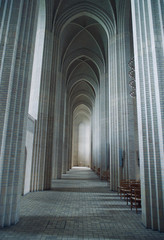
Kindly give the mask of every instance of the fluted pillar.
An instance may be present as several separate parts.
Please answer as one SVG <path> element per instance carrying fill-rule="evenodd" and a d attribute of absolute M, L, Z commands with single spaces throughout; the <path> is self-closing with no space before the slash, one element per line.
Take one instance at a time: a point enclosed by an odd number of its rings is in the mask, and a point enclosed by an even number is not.
<path fill-rule="evenodd" d="M 0 86 L 0 139 L 1 147 L 0 170 L 0 226 L 8 226 L 16 223 L 19 219 L 20 198 L 22 189 L 22 177 L 24 166 L 25 139 L 27 118 L 28 114 L 28 106 L 33 58 L 34 47 L 38 9 L 38 1 L 26 1 L 22 0 L 18 1 L 5 0 L 1 2 L 0 19 L 1 23 L 0 48 L 0 70 L 1 74 L 0 79 L 1 79 Z"/>
<path fill-rule="evenodd" d="M 137 94 L 137 106 L 138 122 L 139 144 L 140 169 L 141 171 L 141 189 L 142 211 L 142 220 L 146 227 L 162 231 L 164 231 L 164 170 L 164 151 L 163 147 L 164 137 L 164 106 L 163 102 L 164 90 L 164 83 L 163 79 L 164 73 L 164 38 L 163 27 L 164 23 L 163 16 L 164 2 L 159 0 L 149 0 L 145 1 L 139 0 L 140 1 L 131 0 L 132 10 L 133 34 L 136 74 Z"/>
<path fill-rule="evenodd" d="M 129 70 L 128 63 L 133 55 L 132 30 L 129 23 L 130 15 L 130 2 L 126 1 L 120 1 L 117 7 L 118 15 L 118 32 L 109 39 L 109 87 L 110 91 L 109 98 L 109 109 L 110 141 L 110 184 L 111 190 L 116 190 L 119 184 L 121 179 L 138 179 L 139 166 L 136 164 L 137 162 L 136 152 L 138 147 L 136 143 L 137 139 L 137 135 L 135 129 L 137 125 L 135 121 L 136 114 L 135 113 L 135 99 L 130 98 L 130 90 L 129 83 L 130 79 L 128 74 Z"/>
<path fill-rule="evenodd" d="M 54 82 L 51 82 L 51 67 L 52 63 L 53 41 L 53 33 L 46 29 L 45 33 L 45 37 L 43 57 L 42 70 L 39 103 L 38 118 L 36 126 L 35 135 L 34 147 L 33 152 L 32 175 L 31 184 L 31 191 L 35 191 L 40 190 L 49 189 L 51 185 L 51 165 L 52 157 L 51 159 L 52 145 L 53 119 L 53 104 Z"/>

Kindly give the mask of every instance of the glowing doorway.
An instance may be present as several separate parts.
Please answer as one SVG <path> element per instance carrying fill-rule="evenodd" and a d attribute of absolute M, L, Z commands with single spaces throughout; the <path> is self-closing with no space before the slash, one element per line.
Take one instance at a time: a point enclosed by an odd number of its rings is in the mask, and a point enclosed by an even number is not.
<path fill-rule="evenodd" d="M 90 167 L 91 165 L 91 114 L 89 109 L 85 105 L 81 104 L 74 110 L 73 117 L 73 132 L 72 151 L 72 166 L 77 166 Z"/>

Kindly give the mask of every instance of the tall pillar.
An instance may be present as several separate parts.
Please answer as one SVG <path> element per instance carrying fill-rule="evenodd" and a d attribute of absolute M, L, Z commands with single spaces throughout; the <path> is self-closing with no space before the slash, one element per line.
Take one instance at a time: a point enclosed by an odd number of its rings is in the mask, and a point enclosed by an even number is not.
<path fill-rule="evenodd" d="M 118 130 L 119 140 L 118 138 L 119 144 L 119 166 L 118 183 L 119 185 L 119 180 L 124 179 L 137 179 L 136 172 L 136 168 L 139 168 L 136 164 L 136 146 L 135 142 L 137 137 L 135 134 L 135 103 L 136 99 L 133 99 L 130 95 L 131 90 L 129 86 L 129 80 L 130 82 L 129 73 L 128 61 L 132 58 L 133 54 L 133 47 L 131 43 L 132 37 L 131 32 L 125 31 L 124 33 L 120 33 L 117 37 L 117 57 L 118 67 L 117 71 L 118 83 Z"/>
<path fill-rule="evenodd" d="M 139 151 L 141 175 L 141 189 L 142 211 L 142 220 L 146 227 L 157 230 L 164 231 L 164 160 L 164 151 L 163 147 L 164 137 L 164 96 L 164 83 L 163 79 L 164 73 L 164 39 L 163 24 L 164 26 L 163 16 L 164 2 L 159 0 L 153 1 L 155 0 L 139 1 L 131 0 L 132 10 L 133 32 L 136 76 L 137 104 L 138 123 L 139 143 Z"/>
<path fill-rule="evenodd" d="M 100 105 L 99 107 L 100 100 L 99 91 L 97 91 L 96 94 L 95 103 L 92 112 L 92 116 L 91 131 L 92 141 L 91 139 L 92 147 L 91 153 L 92 157 L 91 159 L 92 163 L 92 167 L 96 167 L 96 168 L 100 167 L 101 156 L 100 149 L 100 115 L 99 111 Z"/>
<path fill-rule="evenodd" d="M 30 1 L 30 2 L 22 0 L 18 1 L 2 0 L 1 5 L 0 22 L 1 20 L 0 51 L 0 70 L 1 74 L 0 79 L 1 79 L 0 86 L 0 139 L 1 147 L 0 170 L 0 226 L 8 226 L 17 223 L 19 219 L 20 196 L 21 196 L 23 178 L 22 177 L 24 166 L 24 157 L 25 141 L 26 127 L 28 112 L 28 106 L 30 87 L 32 67 L 34 47 L 34 44 L 36 29 L 38 9 L 38 1 Z"/>
<path fill-rule="evenodd" d="M 52 137 L 53 129 L 53 117 L 54 99 L 53 97 L 54 93 L 55 85 L 54 81 L 51 81 L 51 69 L 52 63 L 53 41 L 53 33 L 48 29 L 46 29 L 45 33 L 44 50 L 43 55 L 42 70 L 40 90 L 39 103 L 38 118 L 36 126 L 35 135 L 34 147 L 33 151 L 33 155 L 31 187 L 31 191 L 35 191 L 39 190 L 50 189 L 51 185 L 51 164 L 52 158 L 51 154 L 52 150 L 52 141 L 53 135 Z"/>
<path fill-rule="evenodd" d="M 56 88 L 55 97 L 55 103 L 54 120 L 53 139 L 53 175 L 52 173 L 53 178 L 61 178 L 62 170 L 62 160 L 63 154 L 62 149 L 64 145 L 63 138 L 63 125 L 65 116 L 62 114 L 64 114 L 64 110 L 65 96 L 64 91 L 65 89 L 63 85 L 64 85 L 64 81 L 62 81 L 62 73 L 58 71 L 57 74 Z"/>
<path fill-rule="evenodd" d="M 111 190 L 117 190 L 118 168 L 119 154 L 118 133 L 118 103 L 117 99 L 118 99 L 117 93 L 118 95 L 117 86 L 117 61 L 116 42 L 116 38 L 114 35 L 113 37 L 109 39 L 109 114 L 110 134 L 110 186 Z"/>
<path fill-rule="evenodd" d="M 118 32 L 113 37 L 109 39 L 109 88 L 110 92 L 109 99 L 109 107 L 110 111 L 109 113 L 110 135 L 110 180 L 111 190 L 117 190 L 117 188 L 121 179 L 135 179 L 137 178 L 136 174 L 138 166 L 136 164 L 136 136 L 134 119 L 135 117 L 135 100 L 132 99 L 129 94 L 130 92 L 129 81 L 130 81 L 128 73 L 129 72 L 128 63 L 133 55 L 133 48 L 131 30 L 130 10 L 130 6 L 129 1 L 120 1 L 117 7 L 118 17 L 118 26 L 117 24 Z"/>
<path fill-rule="evenodd" d="M 70 103 L 68 96 L 66 96 L 65 109 L 65 135 L 63 139 L 64 139 L 63 148 L 63 163 L 62 170 L 63 168 L 63 173 L 65 173 L 71 168 L 70 163 L 72 163 L 72 139 L 70 135 L 72 135 L 72 125 L 70 119 L 71 118 Z"/>
<path fill-rule="evenodd" d="M 56 136 L 58 140 L 57 145 L 58 143 L 58 150 L 57 148 L 58 153 L 57 156 L 58 156 L 56 160 L 57 160 L 57 178 L 61 179 L 63 164 L 64 164 L 63 160 L 64 154 L 64 134 L 65 128 L 64 130 L 65 115 L 64 107 L 65 103 L 65 86 L 64 81 L 62 81 L 61 92 L 61 96 L 58 100 L 60 101 L 58 112 L 59 110 L 59 122 L 58 129 L 59 127 L 58 135 L 56 135 Z"/>
<path fill-rule="evenodd" d="M 99 119 L 100 143 L 100 154 L 99 158 L 100 164 L 100 178 L 104 170 L 105 172 L 107 165 L 107 128 L 108 112 L 106 108 L 106 100 L 108 97 L 106 78 L 105 71 L 103 74 L 102 72 L 100 83 L 100 89 L 99 93 L 100 95 L 99 100 L 100 98 L 99 107 Z"/>

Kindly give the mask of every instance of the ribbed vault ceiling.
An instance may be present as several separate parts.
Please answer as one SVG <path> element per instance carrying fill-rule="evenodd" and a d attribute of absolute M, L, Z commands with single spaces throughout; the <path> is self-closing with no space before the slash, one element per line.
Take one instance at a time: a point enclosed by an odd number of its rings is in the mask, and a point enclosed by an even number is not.
<path fill-rule="evenodd" d="M 92 110 L 93 106 L 94 106 L 96 97 L 98 96 L 101 79 L 107 65 L 108 53 L 108 39 L 109 33 L 108 29 L 112 32 L 114 28 L 111 26 L 115 24 L 115 15 L 113 9 L 113 3 L 109 0 L 73 0 L 69 1 L 63 0 L 56 0 L 54 4 L 55 7 L 53 19 L 54 29 L 54 33 L 57 37 L 59 41 L 58 58 L 61 74 L 62 72 L 62 80 L 65 82 L 67 98 L 69 99 L 72 112 L 79 104 L 84 104 Z M 108 21 L 105 21 L 107 17 Z"/>
<path fill-rule="evenodd" d="M 60 60 L 61 64 L 68 62 L 68 64 L 62 69 L 63 75 L 65 78 L 68 93 L 70 97 L 70 101 L 73 108 L 79 104 L 84 104 L 90 107 L 90 110 L 94 103 L 96 95 L 97 94 L 100 82 L 102 66 L 104 66 L 107 58 L 107 37 L 105 32 L 101 25 L 93 19 L 85 15 L 79 17 L 75 19 L 66 26 L 60 35 Z M 99 67 L 94 56 L 97 56 L 103 64 Z M 86 51 L 91 52 L 91 56 L 86 55 Z M 65 60 L 70 58 L 71 55 L 71 62 Z M 73 58 L 75 52 L 77 53 L 75 58 Z M 85 54 L 83 53 L 85 49 Z"/>

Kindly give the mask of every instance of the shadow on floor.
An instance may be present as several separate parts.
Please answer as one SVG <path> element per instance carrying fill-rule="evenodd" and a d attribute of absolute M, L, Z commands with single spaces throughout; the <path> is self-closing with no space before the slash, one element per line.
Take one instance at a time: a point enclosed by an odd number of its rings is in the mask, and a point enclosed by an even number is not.
<path fill-rule="evenodd" d="M 154 232 L 151 230 L 145 229 L 143 225 L 139 222 L 135 222 L 136 229 L 131 227 L 131 225 L 124 219 L 118 223 L 118 219 L 113 214 L 111 217 L 107 216 L 100 216 L 92 217 L 94 216 L 78 217 L 57 217 L 43 216 L 45 217 L 39 216 L 25 216 L 21 217 L 19 223 L 9 228 L 7 227 L 0 230 L 0 237 L 2 233 L 8 232 L 8 239 L 14 239 L 14 236 L 24 236 L 28 239 L 33 239 L 37 236 L 48 237 L 44 239 L 49 239 L 50 235 L 52 240 L 60 236 L 69 238 L 78 239 L 124 239 L 164 239 L 164 234 L 160 234 L 159 232 Z M 138 227 L 140 230 L 138 233 L 136 230 Z"/>
<path fill-rule="evenodd" d="M 100 192 L 104 193 L 104 191 L 102 187 L 83 187 L 85 188 L 81 187 L 73 187 L 75 188 L 69 187 L 64 187 L 66 188 L 62 187 L 53 187 L 52 186 L 51 191 L 66 192 L 78 192 L 93 193 L 102 193 Z"/>

